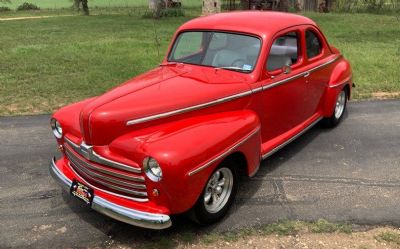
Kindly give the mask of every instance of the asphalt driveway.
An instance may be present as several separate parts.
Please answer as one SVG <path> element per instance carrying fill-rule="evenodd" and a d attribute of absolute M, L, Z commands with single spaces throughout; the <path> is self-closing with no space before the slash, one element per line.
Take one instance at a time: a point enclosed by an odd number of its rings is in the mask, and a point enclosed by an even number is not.
<path fill-rule="evenodd" d="M 345 221 L 360 224 L 389 224 L 400 226 L 400 101 L 372 101 L 352 102 L 342 123 L 336 129 L 327 129 L 317 126 L 269 158 L 263 161 L 259 171 L 254 178 L 242 181 L 237 201 L 226 219 L 216 225 L 205 228 L 198 227 L 182 216 L 173 217 L 173 227 L 167 230 L 157 232 L 138 228 L 115 221 L 86 208 L 77 201 L 64 194 L 49 175 L 48 166 L 50 158 L 57 153 L 54 139 L 49 129 L 49 115 L 12 117 L 0 117 L 0 248 L 15 247 L 44 247 L 48 248 L 71 247 L 103 247 L 115 242 L 134 245 L 138 241 L 143 241 L 155 234 L 163 234 L 168 235 L 185 231 L 223 231 L 272 222 L 283 219 L 313 220 L 323 218 L 332 221 Z"/>

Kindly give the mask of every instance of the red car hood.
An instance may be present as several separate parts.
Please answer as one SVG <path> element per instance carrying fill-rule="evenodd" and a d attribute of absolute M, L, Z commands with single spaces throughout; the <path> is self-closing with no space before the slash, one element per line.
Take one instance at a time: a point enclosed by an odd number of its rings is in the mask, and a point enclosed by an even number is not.
<path fill-rule="evenodd" d="M 151 122 L 160 122 L 160 120 L 128 126 L 128 121 L 177 110 L 188 107 L 205 103 L 214 100 L 246 91 L 250 90 L 249 86 L 246 82 L 250 76 L 248 75 L 225 70 L 185 65 L 172 65 L 157 68 L 139 76 L 131 80 L 88 102 L 80 111 L 80 129 L 86 143 L 96 145 L 104 145 L 109 144 L 112 140 L 121 135 L 138 128 L 148 127 Z M 168 117 L 175 119 L 178 117 Z"/>

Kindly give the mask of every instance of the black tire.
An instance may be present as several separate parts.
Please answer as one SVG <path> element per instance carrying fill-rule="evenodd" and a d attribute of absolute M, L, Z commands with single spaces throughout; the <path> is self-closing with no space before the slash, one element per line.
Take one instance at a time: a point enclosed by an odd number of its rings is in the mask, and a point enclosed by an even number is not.
<path fill-rule="evenodd" d="M 334 127 L 338 125 L 342 119 L 346 110 L 348 97 L 348 93 L 346 88 L 343 88 L 339 93 L 336 99 L 335 106 L 335 108 L 331 116 L 324 119 L 324 125 L 328 127 Z M 340 110 L 340 115 L 338 115 L 337 110 L 339 108 L 338 103 L 340 100 L 340 98 L 344 98 L 343 106 L 343 110 L 341 112 Z"/>
<path fill-rule="evenodd" d="M 233 203 L 237 192 L 238 187 L 238 183 L 237 164 L 232 160 L 228 160 L 222 162 L 217 169 L 216 168 L 207 181 L 206 185 L 203 190 L 196 203 L 189 213 L 191 219 L 197 223 L 201 225 L 208 225 L 216 222 L 222 219 L 226 214 Z M 215 212 L 210 212 L 210 207 L 206 207 L 205 200 L 205 195 L 208 188 L 208 185 L 217 171 L 222 172 L 223 169 L 226 173 L 228 169 L 232 175 L 232 188 L 230 192 L 229 196 L 226 196 L 227 200 L 222 206 L 221 204 L 219 209 Z"/>

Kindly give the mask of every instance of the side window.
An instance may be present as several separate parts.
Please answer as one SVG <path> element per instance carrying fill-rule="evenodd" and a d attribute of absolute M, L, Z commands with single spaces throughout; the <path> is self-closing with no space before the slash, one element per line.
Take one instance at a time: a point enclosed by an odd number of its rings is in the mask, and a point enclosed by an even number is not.
<path fill-rule="evenodd" d="M 174 48 L 174 59 L 181 59 L 199 52 L 201 51 L 202 41 L 202 36 L 203 32 L 186 32 L 181 34 L 178 38 L 179 42 L 175 43 L 178 45 Z"/>
<path fill-rule="evenodd" d="M 307 56 L 309 59 L 314 57 L 318 55 L 322 52 L 322 47 L 321 42 L 317 35 L 314 31 L 308 30 L 306 32 L 306 42 Z"/>
<path fill-rule="evenodd" d="M 298 32 L 290 32 L 279 37 L 274 41 L 270 50 L 270 53 L 267 60 L 267 71 L 273 71 L 279 69 L 286 65 L 292 65 L 298 62 L 299 56 L 299 41 L 300 41 Z"/>

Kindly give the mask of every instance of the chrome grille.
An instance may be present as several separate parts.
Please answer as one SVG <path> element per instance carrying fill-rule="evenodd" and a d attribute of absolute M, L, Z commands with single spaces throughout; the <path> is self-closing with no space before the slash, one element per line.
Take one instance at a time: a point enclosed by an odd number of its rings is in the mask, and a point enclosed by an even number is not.
<path fill-rule="evenodd" d="M 65 147 L 65 153 L 70 162 L 71 168 L 82 178 L 92 185 L 107 192 L 111 192 L 132 199 L 140 201 L 147 201 L 147 191 L 144 178 L 141 174 L 133 173 L 131 169 L 129 172 L 116 167 L 110 167 L 106 165 L 95 163 L 84 158 L 79 154 L 77 153 L 76 148 L 70 145 L 72 142 L 66 140 Z M 132 168 L 136 171 L 141 169 Z M 80 147 L 76 145 L 78 149 Z"/>
<path fill-rule="evenodd" d="M 65 140 L 68 145 L 77 153 L 84 157 L 88 157 L 91 161 L 104 165 L 110 166 L 110 167 L 118 169 L 135 173 L 141 173 L 141 169 L 139 168 L 134 168 L 132 167 L 118 162 L 112 161 L 101 156 L 94 152 L 91 148 L 91 146 L 87 146 L 87 145 L 83 143 L 83 144 L 79 146 L 66 137 L 64 137 Z M 84 148 L 84 150 L 81 149 Z"/>

